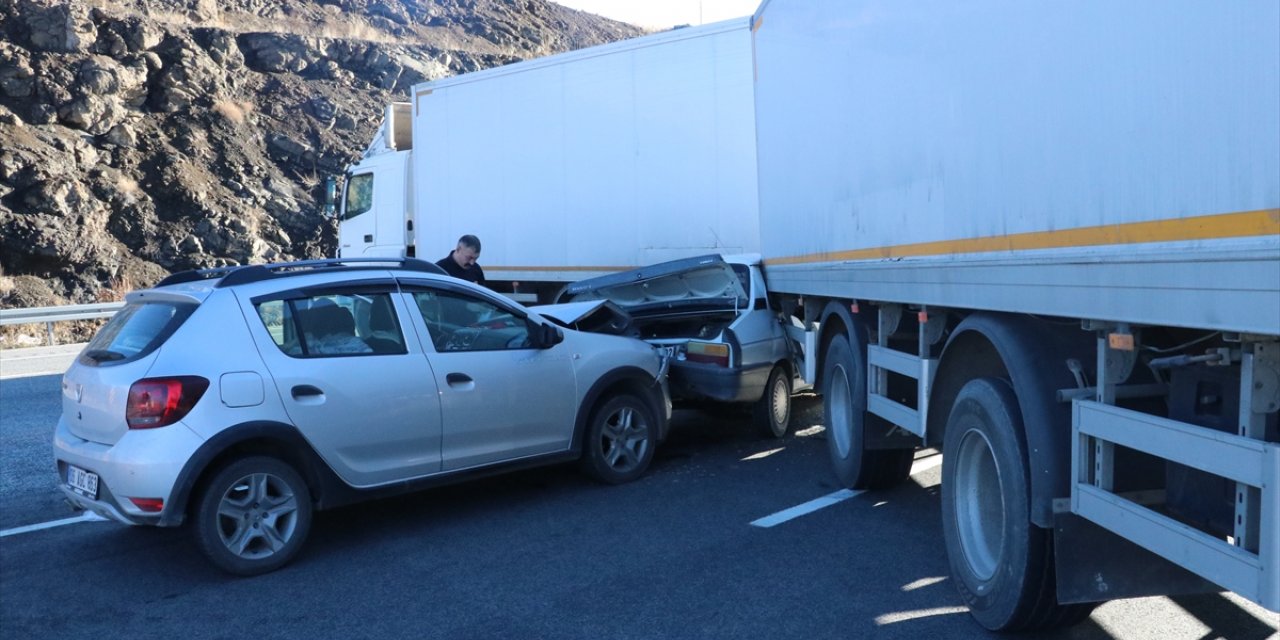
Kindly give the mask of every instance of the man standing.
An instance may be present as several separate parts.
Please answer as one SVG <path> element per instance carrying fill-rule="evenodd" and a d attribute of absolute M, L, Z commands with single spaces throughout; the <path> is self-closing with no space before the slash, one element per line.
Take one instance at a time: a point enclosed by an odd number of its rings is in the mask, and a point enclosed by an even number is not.
<path fill-rule="evenodd" d="M 475 235 L 468 234 L 462 236 L 458 241 L 456 248 L 446 257 L 440 260 L 436 264 L 445 270 L 448 275 L 484 286 L 487 286 L 482 268 L 477 263 L 481 248 L 481 243 Z"/>

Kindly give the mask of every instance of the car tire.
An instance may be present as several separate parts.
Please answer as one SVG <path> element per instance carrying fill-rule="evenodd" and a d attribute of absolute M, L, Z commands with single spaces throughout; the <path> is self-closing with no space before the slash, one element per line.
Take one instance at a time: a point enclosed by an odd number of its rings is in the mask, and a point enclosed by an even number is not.
<path fill-rule="evenodd" d="M 944 540 L 954 582 L 970 612 L 981 625 L 993 631 L 1030 631 L 1079 622 L 1093 609 L 1095 605 L 1059 605 L 1056 600 L 1052 532 L 1030 522 L 1030 493 L 1028 460 L 1019 405 L 1011 385 L 995 377 L 969 380 L 959 393 L 948 417 L 945 435 L 942 476 L 942 512 Z"/>
<path fill-rule="evenodd" d="M 628 393 L 614 395 L 598 405 L 592 413 L 587 429 L 582 460 L 584 472 L 601 482 L 609 484 L 620 484 L 634 480 L 643 474 L 652 460 L 657 439 L 656 422 L 650 407 L 638 396 Z"/>
<path fill-rule="evenodd" d="M 777 438 L 784 438 L 790 432 L 791 400 L 791 381 L 784 367 L 775 366 L 771 372 L 762 397 L 752 406 L 753 423 L 768 437 Z"/>
<path fill-rule="evenodd" d="M 197 545 L 213 564 L 234 575 L 249 576 L 270 572 L 286 564 L 298 554 L 309 532 L 313 513 L 310 490 L 304 480 L 293 467 L 275 458 L 262 456 L 238 459 L 215 473 L 205 485 L 196 506 L 193 521 Z"/>
<path fill-rule="evenodd" d="M 909 475 L 915 452 L 910 449 L 871 449 L 866 446 L 868 422 L 871 418 L 867 413 L 866 357 L 864 349 L 854 351 L 845 335 L 835 335 L 827 349 L 823 374 L 824 388 L 823 397 L 824 415 L 827 426 L 827 444 L 834 472 L 842 485 L 851 489 L 886 489 L 903 482 Z"/>

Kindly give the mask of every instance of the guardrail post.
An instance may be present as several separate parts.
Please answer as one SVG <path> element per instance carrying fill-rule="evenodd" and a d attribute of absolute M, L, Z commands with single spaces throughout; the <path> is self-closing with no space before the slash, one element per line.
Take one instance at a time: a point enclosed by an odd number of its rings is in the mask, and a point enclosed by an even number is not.
<path fill-rule="evenodd" d="M 53 330 L 53 321 L 46 321 L 46 327 L 49 347 L 55 345 L 55 340 Z"/>

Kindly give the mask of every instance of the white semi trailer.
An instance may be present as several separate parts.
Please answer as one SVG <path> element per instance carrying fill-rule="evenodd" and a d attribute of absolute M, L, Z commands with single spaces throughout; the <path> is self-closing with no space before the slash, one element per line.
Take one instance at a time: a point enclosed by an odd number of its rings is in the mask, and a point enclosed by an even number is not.
<path fill-rule="evenodd" d="M 1280 611 L 1280 27 L 1280 5 L 1272 0 L 1106 2 L 766 0 L 753 18 L 761 235 L 767 283 L 776 301 L 804 323 L 794 338 L 806 346 L 807 379 L 820 381 L 835 472 L 849 487 L 886 488 L 905 480 L 917 447 L 942 449 L 942 527 L 954 581 L 976 620 L 990 629 L 1031 629 L 1071 623 L 1087 615 L 1094 601 L 1222 588 Z"/>
<path fill-rule="evenodd" d="M 510 293 L 515 282 L 526 300 L 532 294 L 546 300 L 568 282 L 673 259 L 713 253 L 758 252 L 757 206 L 750 21 L 743 19 L 685 28 L 424 83 L 411 89 L 411 102 L 389 105 L 385 122 L 359 162 L 349 168 L 340 210 L 339 257 L 414 256 L 434 260 L 445 256 L 463 234 L 476 234 L 484 245 L 480 261 L 493 288 Z"/>

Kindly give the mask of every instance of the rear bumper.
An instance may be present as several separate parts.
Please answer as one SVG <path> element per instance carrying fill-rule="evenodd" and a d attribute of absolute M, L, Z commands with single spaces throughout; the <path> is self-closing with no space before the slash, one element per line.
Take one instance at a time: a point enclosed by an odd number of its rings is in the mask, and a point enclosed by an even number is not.
<path fill-rule="evenodd" d="M 90 512 L 107 519 L 130 525 L 159 525 L 160 514 L 146 516 L 129 514 L 122 510 L 122 507 L 111 493 L 109 487 L 104 483 L 100 483 L 98 500 L 93 500 L 76 493 L 64 482 L 60 482 L 59 487 L 67 502 L 73 509 Z M 59 464 L 59 474 L 65 478 L 65 464 Z"/>
<path fill-rule="evenodd" d="M 181 423 L 161 428 L 128 433 L 113 445 L 89 441 L 73 435 L 60 419 L 55 431 L 53 445 L 59 489 L 73 506 L 125 524 L 138 525 L 159 525 L 163 513 L 141 511 L 129 498 L 158 498 L 164 500 L 167 508 L 175 484 L 183 465 L 204 441 Z M 68 464 L 98 475 L 98 492 L 96 498 L 84 496 L 73 490 L 67 482 Z"/>
<path fill-rule="evenodd" d="M 669 378 L 673 398 L 687 400 L 712 400 L 722 402 L 755 402 L 762 396 L 773 363 L 765 363 L 748 367 L 735 367 L 727 368 L 709 364 L 676 361 L 671 363 Z"/>

